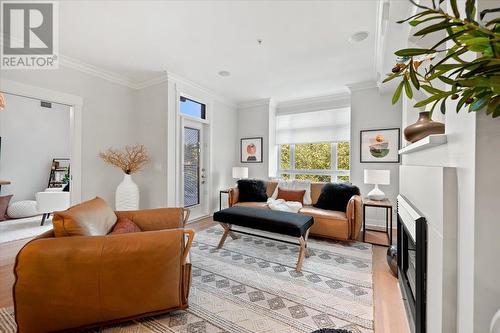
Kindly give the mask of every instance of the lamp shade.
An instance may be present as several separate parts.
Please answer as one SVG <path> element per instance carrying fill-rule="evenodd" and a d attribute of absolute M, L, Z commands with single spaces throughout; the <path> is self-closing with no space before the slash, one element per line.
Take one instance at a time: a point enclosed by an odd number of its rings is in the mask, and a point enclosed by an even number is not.
<path fill-rule="evenodd" d="M 248 178 L 248 167 L 233 167 L 232 170 L 232 178 L 235 179 L 243 179 Z"/>
<path fill-rule="evenodd" d="M 367 184 L 388 185 L 390 184 L 390 170 L 381 170 L 365 169 L 364 172 L 364 183 Z"/>

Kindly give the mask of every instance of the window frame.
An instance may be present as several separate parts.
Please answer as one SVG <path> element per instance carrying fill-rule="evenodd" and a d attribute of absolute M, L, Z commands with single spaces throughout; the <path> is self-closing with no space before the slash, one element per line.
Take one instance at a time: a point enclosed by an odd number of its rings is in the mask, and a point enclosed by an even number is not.
<path fill-rule="evenodd" d="M 337 178 L 340 176 L 347 176 L 351 179 L 350 173 L 351 165 L 351 141 L 338 141 L 334 142 L 318 142 L 304 143 L 307 144 L 317 144 L 326 143 L 331 145 L 331 159 L 330 161 L 331 169 L 295 169 L 295 144 L 288 144 L 290 148 L 290 169 L 281 169 L 281 152 L 283 144 L 278 144 L 277 154 L 278 152 L 277 164 L 278 162 L 277 173 L 280 178 L 285 174 L 289 175 L 291 180 L 295 179 L 295 176 L 304 174 L 307 175 L 330 176 L 331 178 L 330 182 L 335 182 L 344 181 Z M 338 157 L 337 153 L 338 147 L 338 143 L 349 142 L 349 170 L 338 169 Z"/>
<path fill-rule="evenodd" d="M 207 123 L 208 121 L 208 107 L 207 103 L 200 101 L 199 101 L 195 98 L 192 97 L 185 94 L 179 94 L 178 103 L 178 114 L 182 117 L 186 117 L 186 118 L 195 120 L 200 122 Z M 201 105 L 202 107 L 200 111 L 201 113 L 201 117 L 198 117 L 188 114 L 182 112 L 182 99 L 190 101 L 197 104 Z"/>

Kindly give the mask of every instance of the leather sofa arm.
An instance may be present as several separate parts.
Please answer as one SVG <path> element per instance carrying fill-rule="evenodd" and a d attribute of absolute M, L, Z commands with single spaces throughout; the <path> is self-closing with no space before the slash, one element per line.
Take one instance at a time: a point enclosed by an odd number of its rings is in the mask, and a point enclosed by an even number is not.
<path fill-rule="evenodd" d="M 359 236 L 361 230 L 363 218 L 362 198 L 358 195 L 353 195 L 349 201 L 347 206 L 346 213 L 349 224 L 350 233 L 350 240 L 357 240 Z"/>
<path fill-rule="evenodd" d="M 229 189 L 228 198 L 228 206 L 231 207 L 235 204 L 238 203 L 239 197 L 239 189 L 236 187 L 234 187 Z"/>
<path fill-rule="evenodd" d="M 28 243 L 17 255 L 14 271 L 16 279 L 13 289 L 16 319 L 18 326 L 18 332 L 47 332 L 79 328 L 92 323 L 105 323 L 142 314 L 161 312 L 171 309 L 186 308 L 190 281 L 190 264 L 184 264 L 194 235 L 194 230 L 171 229 L 167 230 L 102 236 L 82 237 L 38 238 Z"/>
<path fill-rule="evenodd" d="M 139 226 L 144 231 L 151 231 L 169 229 L 178 228 L 182 228 L 186 225 L 189 215 L 189 209 L 181 208 L 160 208 L 156 209 L 150 209 L 134 211 L 121 211 L 115 212 L 118 218 L 123 217 L 127 217 Z"/>

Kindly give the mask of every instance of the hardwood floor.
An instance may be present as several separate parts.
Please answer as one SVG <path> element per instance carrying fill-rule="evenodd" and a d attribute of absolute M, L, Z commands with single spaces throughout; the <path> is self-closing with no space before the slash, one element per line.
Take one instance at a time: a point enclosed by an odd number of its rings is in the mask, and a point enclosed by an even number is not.
<path fill-rule="evenodd" d="M 374 321 L 376 333 L 408 333 L 410 332 L 400 291 L 397 279 L 392 274 L 386 262 L 386 247 L 378 246 L 373 246 L 373 274 L 374 296 Z M 13 269 L 16 253 L 30 240 L 28 239 L 27 239 L 0 244 L 0 307 L 7 307 L 13 305 L 12 296 L 12 287 L 14 280 Z M 190 223 L 187 227 L 200 231 L 215 225 L 211 218 Z"/>

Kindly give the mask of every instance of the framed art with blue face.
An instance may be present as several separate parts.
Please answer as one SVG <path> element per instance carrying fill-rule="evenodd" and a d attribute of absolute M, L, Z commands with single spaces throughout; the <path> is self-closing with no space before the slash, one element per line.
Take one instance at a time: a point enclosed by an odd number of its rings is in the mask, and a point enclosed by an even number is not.
<path fill-rule="evenodd" d="M 251 138 L 242 138 L 240 142 L 240 151 L 241 163 L 263 163 L 263 137 L 253 137 Z"/>
<path fill-rule="evenodd" d="M 400 161 L 399 151 L 401 143 L 400 128 L 390 128 L 386 129 L 361 130 L 360 135 L 360 163 L 399 163 Z"/>

